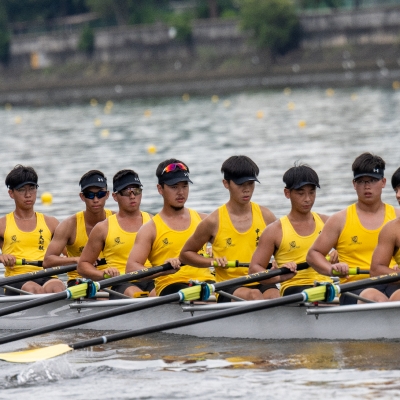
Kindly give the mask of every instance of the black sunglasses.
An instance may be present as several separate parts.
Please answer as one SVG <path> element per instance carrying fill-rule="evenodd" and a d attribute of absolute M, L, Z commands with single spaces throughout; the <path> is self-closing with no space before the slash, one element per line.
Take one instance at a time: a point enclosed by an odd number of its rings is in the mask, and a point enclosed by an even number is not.
<path fill-rule="evenodd" d="M 93 200 L 96 196 L 99 200 L 107 195 L 107 191 L 100 191 L 96 192 L 89 191 L 85 192 L 82 192 L 85 198 Z"/>

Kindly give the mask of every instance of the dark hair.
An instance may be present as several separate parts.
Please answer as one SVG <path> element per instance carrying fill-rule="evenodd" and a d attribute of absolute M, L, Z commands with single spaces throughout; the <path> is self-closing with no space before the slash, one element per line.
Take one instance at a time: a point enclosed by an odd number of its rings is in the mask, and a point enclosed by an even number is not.
<path fill-rule="evenodd" d="M 385 161 L 380 157 L 372 154 L 368 152 L 365 152 L 359 156 L 355 159 L 352 165 L 352 171 L 367 172 L 371 172 L 374 168 L 378 168 L 382 170 L 386 169 L 385 168 Z"/>
<path fill-rule="evenodd" d="M 239 155 L 237 156 L 232 156 L 223 162 L 221 169 L 221 172 L 224 173 L 224 177 L 227 176 L 239 178 L 243 176 L 255 176 L 257 177 L 259 173 L 259 169 L 255 162 L 248 157 L 243 155 Z M 229 179 L 224 178 L 228 181 Z"/>
<path fill-rule="evenodd" d="M 400 185 L 400 166 L 394 173 L 392 176 L 391 180 L 392 188 L 395 189 Z"/>
<path fill-rule="evenodd" d="M 17 186 L 25 182 L 33 182 L 37 184 L 38 180 L 38 176 L 36 172 L 33 168 L 29 166 L 25 166 L 18 164 L 10 171 L 5 180 L 5 183 L 8 188 L 12 190 Z"/>
<path fill-rule="evenodd" d="M 106 179 L 105 174 L 98 170 L 91 170 L 87 172 L 80 178 L 79 184 L 80 186 L 85 179 L 89 178 L 94 175 L 99 175 Z"/>
<path fill-rule="evenodd" d="M 113 184 L 115 184 L 115 182 L 119 180 L 123 177 L 127 175 L 133 175 L 138 176 L 138 175 L 134 170 L 128 169 L 124 169 L 119 171 L 113 176 Z"/>
<path fill-rule="evenodd" d="M 189 168 L 187 165 L 187 164 L 180 160 L 173 158 L 172 158 L 164 161 L 159 164 L 156 170 L 156 174 L 157 178 L 160 178 L 161 175 L 166 166 L 167 166 L 170 164 L 177 163 L 181 163 L 185 165 L 188 173 L 190 172 Z M 162 184 L 161 184 L 162 186 L 164 185 Z"/>
<path fill-rule="evenodd" d="M 297 164 L 295 163 L 293 167 L 286 171 L 283 176 L 283 181 L 287 189 L 298 189 L 306 184 L 310 184 L 319 187 L 319 178 L 316 172 L 309 166 L 305 164 Z"/>

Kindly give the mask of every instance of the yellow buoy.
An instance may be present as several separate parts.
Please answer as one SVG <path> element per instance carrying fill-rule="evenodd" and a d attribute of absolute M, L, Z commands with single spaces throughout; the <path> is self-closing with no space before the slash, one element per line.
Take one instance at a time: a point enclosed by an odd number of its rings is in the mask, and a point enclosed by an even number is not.
<path fill-rule="evenodd" d="M 283 92 L 285 95 L 290 95 L 291 93 L 291 89 L 288 87 L 286 87 Z"/>
<path fill-rule="evenodd" d="M 94 125 L 97 127 L 101 126 L 102 122 L 101 119 L 97 118 L 94 120 Z"/>
<path fill-rule="evenodd" d="M 394 81 L 392 84 L 393 89 L 395 90 L 399 90 L 400 88 L 400 82 L 398 81 Z"/>
<path fill-rule="evenodd" d="M 225 100 L 223 103 L 223 104 L 225 108 L 229 108 L 231 105 L 231 101 L 229 100 Z"/>
<path fill-rule="evenodd" d="M 307 124 L 306 125 L 306 121 L 302 120 L 301 119 L 298 123 L 299 128 L 305 128 Z"/>
<path fill-rule="evenodd" d="M 147 150 L 149 154 L 153 154 L 157 152 L 157 150 L 155 146 L 153 145 L 149 145 L 151 146 L 148 146 Z"/>
<path fill-rule="evenodd" d="M 105 107 L 111 110 L 112 109 L 114 105 L 113 101 L 109 100 L 106 102 L 106 103 Z"/>
<path fill-rule="evenodd" d="M 182 96 L 182 100 L 186 102 L 190 100 L 190 95 L 188 93 L 184 93 Z"/>
<path fill-rule="evenodd" d="M 264 112 L 260 110 L 258 110 L 256 115 L 258 119 L 262 119 L 264 116 Z"/>
<path fill-rule="evenodd" d="M 108 138 L 110 134 L 110 133 L 109 129 L 105 129 L 101 130 L 101 137 L 106 138 Z"/>
<path fill-rule="evenodd" d="M 41 201 L 43 205 L 51 205 L 53 200 L 52 194 L 49 192 L 44 192 L 41 196 Z"/>
<path fill-rule="evenodd" d="M 96 107 L 98 105 L 98 101 L 94 98 L 93 97 L 90 101 L 90 105 L 93 107 Z"/>
<path fill-rule="evenodd" d="M 5 105 L 5 109 L 6 111 L 10 111 L 12 109 L 12 105 L 10 103 L 6 103 Z"/>
<path fill-rule="evenodd" d="M 330 88 L 329 87 L 326 91 L 326 95 L 329 97 L 332 97 L 335 93 L 334 89 Z"/>
<path fill-rule="evenodd" d="M 293 102 L 289 102 L 287 107 L 288 107 L 289 110 L 294 110 L 295 108 L 295 103 Z"/>
<path fill-rule="evenodd" d="M 15 122 L 15 124 L 19 124 L 23 121 L 22 120 L 21 116 L 16 116 L 14 120 Z"/>
<path fill-rule="evenodd" d="M 354 101 L 356 101 L 358 99 L 358 95 L 355 93 L 354 92 L 351 96 L 351 100 Z"/>
<path fill-rule="evenodd" d="M 217 103 L 219 101 L 219 97 L 218 95 L 214 95 L 211 97 L 211 101 L 214 103 Z"/>
<path fill-rule="evenodd" d="M 148 109 L 144 111 L 144 116 L 146 117 L 150 117 L 152 115 L 152 111 L 149 109 Z"/>

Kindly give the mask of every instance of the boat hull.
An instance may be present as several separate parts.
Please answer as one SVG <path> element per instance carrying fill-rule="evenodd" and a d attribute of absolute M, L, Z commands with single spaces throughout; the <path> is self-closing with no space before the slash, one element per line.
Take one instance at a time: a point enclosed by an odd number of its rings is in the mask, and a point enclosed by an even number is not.
<path fill-rule="evenodd" d="M 362 305 L 356 312 L 346 312 L 312 315 L 307 315 L 307 312 L 317 312 L 328 307 L 300 306 L 296 305 L 273 308 L 171 330 L 168 332 L 172 333 L 204 337 L 215 337 L 244 338 L 277 340 L 288 339 L 354 340 L 398 339 L 400 335 L 400 325 L 398 321 L 400 314 L 400 308 L 380 309 L 369 308 L 364 310 Z M 5 316 L 0 318 L 0 330 L 27 330 L 65 321 L 111 309 L 112 305 L 99 308 L 88 306 L 79 310 L 70 308 L 70 302 L 63 301 L 58 302 Z M 134 330 L 186 318 L 192 318 L 192 312 L 183 312 L 181 305 L 177 304 L 168 304 L 137 312 L 77 326 L 70 329 L 86 329 L 102 331 L 117 331 Z M 193 316 L 201 315 L 213 311 L 194 311 Z M 1 304 L 1 308 L 11 304 Z"/>

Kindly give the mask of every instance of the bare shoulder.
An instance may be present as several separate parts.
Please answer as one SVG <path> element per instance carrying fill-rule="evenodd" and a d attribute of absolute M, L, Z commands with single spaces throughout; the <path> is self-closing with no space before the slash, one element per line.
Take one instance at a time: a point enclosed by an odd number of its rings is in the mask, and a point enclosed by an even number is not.
<path fill-rule="evenodd" d="M 106 236 L 107 236 L 109 223 L 108 219 L 105 219 L 105 220 L 98 222 L 93 228 L 90 233 L 89 237 L 92 237 L 101 238 L 105 240 Z"/>
<path fill-rule="evenodd" d="M 344 227 L 346 221 L 347 213 L 347 209 L 345 209 L 338 212 L 327 218 L 324 228 L 326 230 L 333 229 L 337 231 L 341 231 Z"/>
<path fill-rule="evenodd" d="M 0 236 L 3 237 L 4 237 L 4 234 L 6 226 L 6 218 L 5 216 L 0 218 Z"/>
<path fill-rule="evenodd" d="M 317 214 L 325 224 L 326 222 L 330 217 L 330 216 L 323 214 L 321 214 L 317 213 Z"/>
<path fill-rule="evenodd" d="M 260 205 L 260 209 L 262 213 L 264 221 L 268 225 L 272 223 L 277 220 L 277 218 L 272 211 L 268 208 Z"/>
<path fill-rule="evenodd" d="M 204 220 L 208 215 L 209 214 L 203 213 L 199 213 L 201 212 L 198 213 L 202 220 Z"/>
<path fill-rule="evenodd" d="M 262 236 L 270 238 L 280 237 L 282 234 L 282 226 L 281 221 L 282 220 L 278 219 L 273 222 L 267 225 L 267 226 L 262 233 Z"/>
<path fill-rule="evenodd" d="M 46 224 L 52 233 L 54 233 L 55 230 L 59 224 L 59 221 L 55 217 L 44 215 L 44 217 Z"/>
<path fill-rule="evenodd" d="M 399 208 L 395 208 L 395 213 L 397 218 L 399 218 L 400 216 L 400 209 Z"/>
<path fill-rule="evenodd" d="M 154 241 L 156 237 L 156 226 L 153 220 L 150 220 L 141 226 L 138 232 L 137 239 L 135 240 L 142 240 L 140 239 Z"/>

